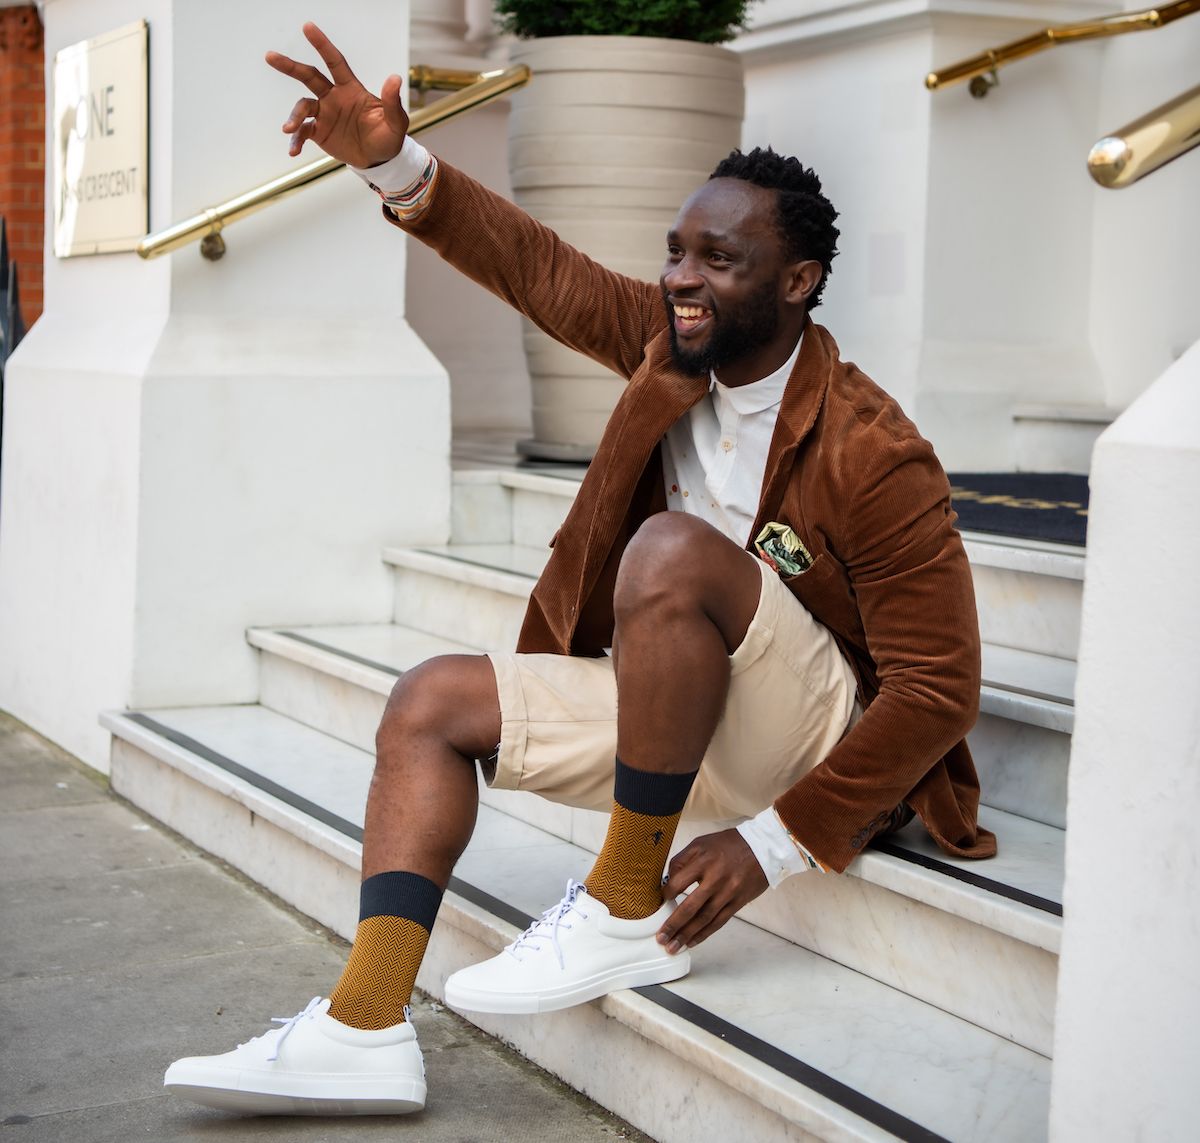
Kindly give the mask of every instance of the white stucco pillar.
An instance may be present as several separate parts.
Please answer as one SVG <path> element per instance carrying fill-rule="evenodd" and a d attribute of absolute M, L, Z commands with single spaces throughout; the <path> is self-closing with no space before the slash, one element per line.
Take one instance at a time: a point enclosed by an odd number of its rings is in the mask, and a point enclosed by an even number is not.
<path fill-rule="evenodd" d="M 1200 561 L 1200 347 L 1197 342 L 1100 439 L 1093 458 L 1088 560 L 1068 796 L 1063 940 L 1054 1054 L 1051 1135 L 1059 1143 L 1152 1140 L 1156 1143 L 1185 1143 L 1196 1138 L 1200 1060 L 1200 705 L 1200 607 L 1197 590 Z"/>
<path fill-rule="evenodd" d="M 381 220 L 377 201 L 353 176 L 343 173 L 226 230 L 227 256 L 207 263 L 194 246 L 148 263 L 129 253 L 57 260 L 47 226 L 46 310 L 8 366 L 0 528 L 0 705 L 94 765 L 104 767 L 108 740 L 95 723 L 101 708 L 256 701 L 257 663 L 242 634 L 249 624 L 385 621 L 390 615 L 390 581 L 379 554 L 386 543 L 439 542 L 449 533 L 449 400 L 446 373 L 409 327 L 404 314 L 405 241 Z M 150 27 L 150 227 L 156 230 L 290 169 L 281 124 L 301 90 L 262 63 L 267 48 L 314 57 L 298 30 L 303 17 L 320 22 L 372 88 L 408 64 L 408 3 L 379 0 L 312 0 L 301 14 L 288 1 L 50 0 L 45 7 L 47 67 L 58 49 L 145 17 Z"/>
<path fill-rule="evenodd" d="M 747 58 L 746 146 L 769 144 L 814 166 L 841 215 L 842 238 L 824 303 L 814 316 L 836 333 L 844 355 L 859 363 L 904 404 L 951 470 L 1010 469 L 1018 461 L 1013 414 L 1022 405 L 1101 406 L 1111 395 L 1093 351 L 1092 279 L 1106 277 L 1106 289 L 1124 310 L 1149 308 L 1130 296 L 1123 265 L 1148 246 L 1146 291 L 1157 301 L 1174 290 L 1180 296 L 1171 315 L 1187 306 L 1171 263 L 1187 256 L 1188 221 L 1161 228 L 1165 237 L 1146 244 L 1140 229 L 1107 227 L 1103 247 L 1094 244 L 1093 211 L 1106 194 L 1091 182 L 1084 163 L 1091 144 L 1111 123 L 1097 112 L 1130 86 L 1123 75 L 1105 71 L 1114 40 L 1075 44 L 1007 66 L 986 98 L 973 100 L 964 83 L 931 94 L 922 86 L 925 74 L 1053 24 L 1088 19 L 1112 10 L 1101 0 L 1003 0 L 983 5 L 966 0 L 923 0 L 902 4 L 863 4 L 837 0 L 764 0 L 750 8 L 750 30 L 735 45 Z M 1144 353 L 1145 322 L 1134 331 L 1107 315 L 1108 340 L 1124 342 L 1122 366 L 1132 357 L 1160 363 L 1137 384 L 1137 393 L 1162 369 L 1161 345 Z M 1189 87 L 1188 66 L 1161 53 L 1165 68 L 1148 86 Z M 1144 51 L 1150 41 L 1191 36 L 1183 21 L 1159 34 L 1131 36 L 1129 51 Z M 1181 226 L 1184 237 L 1169 261 L 1159 256 Z M 1174 323 L 1173 336 L 1187 330 L 1194 306 Z M 1154 103 L 1127 99 L 1130 118 Z M 1181 190 L 1160 200 L 1179 206 Z M 1125 203 L 1125 220 L 1138 212 Z"/>

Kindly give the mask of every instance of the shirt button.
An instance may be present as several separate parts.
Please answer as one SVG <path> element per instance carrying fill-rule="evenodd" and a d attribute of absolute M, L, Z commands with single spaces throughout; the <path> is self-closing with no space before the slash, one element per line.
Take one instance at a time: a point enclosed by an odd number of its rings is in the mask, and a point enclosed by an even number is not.
<path fill-rule="evenodd" d="M 731 440 L 726 439 L 722 441 L 722 447 L 725 452 L 731 451 L 734 446 Z"/>

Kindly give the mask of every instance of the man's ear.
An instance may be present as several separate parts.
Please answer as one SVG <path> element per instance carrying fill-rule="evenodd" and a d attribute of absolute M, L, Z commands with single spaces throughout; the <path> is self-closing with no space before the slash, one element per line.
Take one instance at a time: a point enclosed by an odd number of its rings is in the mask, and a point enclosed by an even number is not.
<path fill-rule="evenodd" d="M 822 264 L 816 260 L 805 260 L 790 264 L 787 268 L 788 277 L 785 299 L 790 304 L 806 304 L 809 297 L 822 281 L 823 269 Z"/>

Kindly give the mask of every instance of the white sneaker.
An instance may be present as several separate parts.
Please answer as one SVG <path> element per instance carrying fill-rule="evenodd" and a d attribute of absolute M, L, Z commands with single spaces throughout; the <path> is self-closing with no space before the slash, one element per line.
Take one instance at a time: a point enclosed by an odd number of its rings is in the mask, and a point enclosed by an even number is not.
<path fill-rule="evenodd" d="M 315 997 L 301 1013 L 289 1019 L 275 1018 L 281 1025 L 225 1054 L 181 1059 L 170 1065 L 164 1077 L 164 1088 L 197 1104 L 246 1114 L 331 1115 L 405 1114 L 424 1108 L 426 1093 L 423 1060 L 411 1022 L 378 1031 L 354 1029 L 326 1015 L 331 1001 Z"/>
<path fill-rule="evenodd" d="M 673 956 L 655 941 L 655 934 L 674 909 L 674 902 L 666 902 L 654 915 L 638 921 L 613 918 L 605 905 L 587 893 L 583 885 L 570 879 L 565 897 L 496 957 L 452 974 L 446 982 L 445 997 L 447 1005 L 468 1011 L 515 1014 L 550 1012 L 582 1003 L 619 989 L 668 982 L 688 974 L 691 959 L 686 949 Z"/>

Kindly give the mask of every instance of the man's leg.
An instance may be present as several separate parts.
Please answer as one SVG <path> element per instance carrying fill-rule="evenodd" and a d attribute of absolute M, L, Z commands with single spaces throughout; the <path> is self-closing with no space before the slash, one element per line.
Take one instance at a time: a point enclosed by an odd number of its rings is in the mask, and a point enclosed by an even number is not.
<path fill-rule="evenodd" d="M 343 1114 L 403 1113 L 424 1105 L 425 1084 L 420 1052 L 405 1013 L 437 909 L 455 863 L 471 837 L 477 813 L 476 757 L 486 757 L 500 740 L 500 714 L 493 669 L 485 656 L 449 656 L 430 661 L 408 672 L 394 688 L 377 736 L 377 761 L 366 812 L 360 921 L 349 959 L 327 1007 L 315 1001 L 290 1023 L 223 1055 L 179 1060 L 168 1069 L 164 1086 L 193 1101 L 230 1110 L 290 1114 L 338 1113 Z"/>
<path fill-rule="evenodd" d="M 331 997 L 330 1016 L 356 1028 L 380 1029 L 402 1022 L 440 901 L 454 866 L 469 841 L 476 821 L 478 796 L 475 759 L 489 755 L 500 738 L 500 718 L 493 669 L 485 656 L 447 656 L 426 662 L 403 676 L 392 692 L 376 738 L 377 760 L 366 809 L 359 925 L 347 966 Z"/>
<path fill-rule="evenodd" d="M 731 656 L 741 643 L 758 606 L 762 577 L 753 559 L 710 525 L 680 513 L 663 513 L 649 519 L 631 540 L 620 565 L 614 598 L 616 624 L 613 649 L 618 696 L 617 753 L 613 811 L 604 845 L 585 883 L 589 893 L 602 901 L 616 918 L 646 918 L 662 908 L 661 877 L 684 804 L 721 715 L 729 685 Z"/>
<path fill-rule="evenodd" d="M 451 975 L 446 986 L 447 1003 L 471 1011 L 510 1013 L 551 1011 L 583 1002 L 619 988 L 667 982 L 687 973 L 690 961 L 685 950 L 674 956 L 654 939 L 672 907 L 663 904 L 661 877 L 683 806 L 722 713 L 730 682 L 730 655 L 741 645 L 758 606 L 763 577 L 754 559 L 704 522 L 678 514 L 661 514 L 646 522 L 626 548 L 615 587 L 615 607 L 616 761 L 612 815 L 604 845 L 584 886 L 570 882 L 566 896 L 499 956 Z"/>

